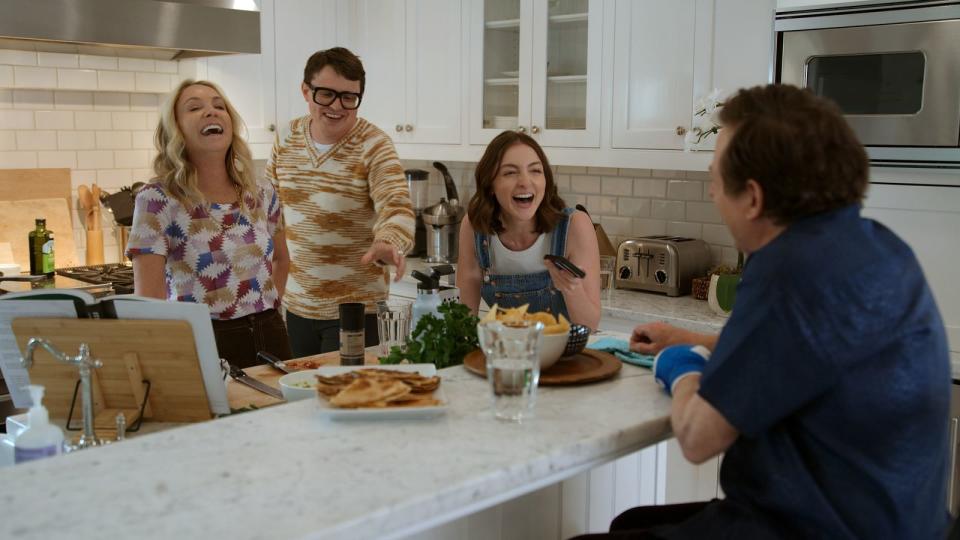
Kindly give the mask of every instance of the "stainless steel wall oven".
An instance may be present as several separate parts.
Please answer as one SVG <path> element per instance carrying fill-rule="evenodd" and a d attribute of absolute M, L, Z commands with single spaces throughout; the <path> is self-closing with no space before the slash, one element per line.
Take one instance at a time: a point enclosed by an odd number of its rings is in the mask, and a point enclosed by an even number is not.
<path fill-rule="evenodd" d="M 939 167 L 960 168 L 960 2 L 915 1 L 857 5 L 835 8 L 779 13 L 776 20 L 777 46 L 775 80 L 811 89 L 814 93 L 835 100 L 867 149 L 873 164 L 903 167 Z"/>

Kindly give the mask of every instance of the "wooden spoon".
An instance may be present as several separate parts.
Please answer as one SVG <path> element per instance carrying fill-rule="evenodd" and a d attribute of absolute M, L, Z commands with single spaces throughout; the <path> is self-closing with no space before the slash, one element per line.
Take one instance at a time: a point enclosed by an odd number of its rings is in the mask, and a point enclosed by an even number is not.
<path fill-rule="evenodd" d="M 93 200 L 91 190 L 85 185 L 80 185 L 78 188 L 78 198 L 80 206 L 84 212 L 83 219 L 84 217 L 84 230 L 92 230 L 91 228 L 92 222 L 91 217 L 93 210 Z"/>
<path fill-rule="evenodd" d="M 91 230 L 101 230 L 100 197 L 101 192 L 99 187 L 95 182 L 91 187 L 92 203 L 93 226 Z"/>

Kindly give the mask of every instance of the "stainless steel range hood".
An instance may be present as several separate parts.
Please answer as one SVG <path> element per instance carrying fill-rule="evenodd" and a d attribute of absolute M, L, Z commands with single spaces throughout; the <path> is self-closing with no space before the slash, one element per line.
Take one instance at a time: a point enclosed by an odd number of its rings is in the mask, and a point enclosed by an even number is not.
<path fill-rule="evenodd" d="M 260 50 L 260 12 L 255 0 L 0 0 L 0 48 L 97 54 L 123 54 L 120 50 L 136 49 L 139 55 L 160 59 L 175 59 L 236 53 L 258 54 Z"/>

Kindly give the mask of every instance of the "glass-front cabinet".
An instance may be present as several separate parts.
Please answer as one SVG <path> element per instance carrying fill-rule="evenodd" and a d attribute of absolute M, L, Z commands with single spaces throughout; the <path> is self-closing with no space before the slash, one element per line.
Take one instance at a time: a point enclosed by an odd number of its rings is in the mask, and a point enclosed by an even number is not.
<path fill-rule="evenodd" d="M 602 0 L 487 0 L 471 4 L 471 53 L 483 57 L 471 57 L 471 142 L 484 144 L 502 130 L 513 129 L 530 134 L 545 146 L 599 147 Z"/>

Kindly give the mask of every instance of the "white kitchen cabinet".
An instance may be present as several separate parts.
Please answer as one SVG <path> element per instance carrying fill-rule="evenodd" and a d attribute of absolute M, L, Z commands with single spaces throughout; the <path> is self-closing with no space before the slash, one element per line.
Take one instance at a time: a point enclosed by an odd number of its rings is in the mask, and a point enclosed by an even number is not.
<path fill-rule="evenodd" d="M 504 129 L 515 129 L 530 134 L 544 146 L 561 147 L 600 147 L 601 96 L 602 2 L 598 0 L 488 0 L 471 2 L 468 21 L 470 45 L 469 67 L 470 71 L 470 143 L 485 144 Z"/>
<path fill-rule="evenodd" d="M 227 55 L 210 57 L 205 60 L 207 73 L 204 77 L 220 85 L 245 122 L 247 129 L 247 137 L 254 159 L 266 159 L 269 155 L 276 129 L 277 119 L 275 78 L 274 23 L 274 0 L 258 0 L 260 11 L 261 53 L 257 55 Z"/>
<path fill-rule="evenodd" d="M 357 21 L 356 28 L 357 52 L 363 59 L 368 80 L 359 114 L 384 130 L 398 143 L 457 144 L 461 142 L 461 84 L 462 62 L 461 29 L 461 2 L 448 0 L 365 0 L 357 3 Z"/>
<path fill-rule="evenodd" d="M 683 149 L 684 136 L 694 123 L 694 103 L 716 87 L 727 95 L 742 87 L 764 84 L 770 80 L 770 65 L 773 49 L 773 25 L 775 6 L 774 0 L 732 0 L 718 3 L 714 0 L 617 0 L 615 7 L 611 148 L 665 149 Z M 712 147 L 712 139 L 708 139 L 704 148 Z"/>

